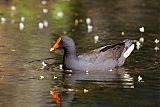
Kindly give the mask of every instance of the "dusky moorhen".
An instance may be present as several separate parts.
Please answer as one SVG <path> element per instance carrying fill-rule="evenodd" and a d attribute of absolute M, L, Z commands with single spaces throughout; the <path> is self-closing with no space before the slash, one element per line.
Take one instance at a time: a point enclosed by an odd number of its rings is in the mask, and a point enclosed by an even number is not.
<path fill-rule="evenodd" d="M 105 71 L 112 69 L 116 67 L 122 66 L 124 63 L 126 58 L 130 55 L 134 48 L 134 44 L 132 44 L 132 41 L 128 39 L 125 40 L 121 43 L 120 43 L 113 45 L 105 46 L 91 51 L 78 56 L 76 54 L 76 50 L 74 41 L 69 37 L 65 36 L 61 36 L 63 37 L 59 37 L 56 43 L 51 47 L 50 51 L 52 51 L 58 48 L 62 48 L 64 50 L 63 63 L 63 69 L 66 70 L 84 71 L 89 70 L 89 71 L 96 70 L 107 70 Z"/>

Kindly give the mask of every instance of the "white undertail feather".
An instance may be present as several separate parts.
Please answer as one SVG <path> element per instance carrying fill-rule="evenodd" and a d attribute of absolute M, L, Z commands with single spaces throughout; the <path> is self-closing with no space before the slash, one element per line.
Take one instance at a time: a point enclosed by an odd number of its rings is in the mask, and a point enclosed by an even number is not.
<path fill-rule="evenodd" d="M 131 53 L 134 49 L 135 45 L 133 43 L 126 51 L 123 55 L 126 59 Z"/>

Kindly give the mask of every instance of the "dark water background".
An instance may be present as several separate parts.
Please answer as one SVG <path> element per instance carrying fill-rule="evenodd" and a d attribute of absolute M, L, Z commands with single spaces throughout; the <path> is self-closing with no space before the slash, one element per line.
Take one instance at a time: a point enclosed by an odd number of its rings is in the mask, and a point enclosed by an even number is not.
<path fill-rule="evenodd" d="M 5 24 L 0 23 L 0 107 L 57 107 L 50 94 L 50 90 L 55 89 L 57 90 L 61 99 L 61 106 L 64 107 L 138 107 L 156 107 L 160 106 L 160 55 L 159 51 L 155 51 L 155 46 L 159 47 L 160 45 L 154 43 L 155 38 L 160 39 L 160 1 L 156 0 L 78 0 L 48 0 L 47 5 L 42 5 L 40 0 L 0 0 L 0 18 L 4 17 L 6 20 Z M 131 55 L 126 61 L 123 67 L 120 68 L 118 72 L 90 72 L 87 74 L 84 72 L 76 74 L 65 74 L 60 70 L 58 68 L 62 60 L 62 51 L 57 51 L 53 53 L 48 52 L 51 46 L 59 36 L 64 34 L 68 35 L 73 38 L 76 44 L 78 54 L 91 50 L 103 45 L 115 43 L 122 41 L 126 38 L 137 40 L 142 36 L 145 40 L 143 46 L 138 50 L 135 49 Z M 87 34 L 87 26 L 85 21 L 87 17 L 92 18 L 93 32 Z M 38 23 L 44 20 L 48 20 L 48 27 L 43 29 L 38 29 Z M 25 16 L 24 29 L 25 30 L 19 31 L 20 16 Z M 52 66 L 45 69 L 41 69 L 43 60 L 49 64 L 54 63 Z M 96 45 L 93 39 L 97 34 L 100 39 Z M 63 17 L 58 17 L 57 12 L 63 12 Z M 145 28 L 145 32 L 140 32 L 138 28 L 143 27 Z M 75 19 L 83 21 L 76 25 L 75 24 Z M 138 82 L 138 76 L 142 77 L 144 81 Z M 48 13 L 43 13 L 42 10 L 44 8 L 48 9 Z M 11 10 L 11 6 L 16 5 L 16 10 Z M 40 76 L 44 76 L 44 79 L 40 79 Z M 124 31 L 124 35 L 120 34 Z M 88 89 L 88 92 L 83 92 Z M 45 59 L 47 58 L 53 58 L 51 59 Z"/>

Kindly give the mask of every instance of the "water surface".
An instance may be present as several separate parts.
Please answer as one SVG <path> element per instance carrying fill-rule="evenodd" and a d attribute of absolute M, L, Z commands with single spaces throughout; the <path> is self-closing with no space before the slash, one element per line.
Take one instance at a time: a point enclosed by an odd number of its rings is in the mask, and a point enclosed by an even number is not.
<path fill-rule="evenodd" d="M 86 107 L 90 106 L 95 107 L 158 107 L 160 99 L 160 78 L 160 66 L 160 55 L 159 51 L 155 51 L 155 47 L 160 45 L 154 43 L 155 38 L 160 39 L 160 18 L 159 9 L 160 2 L 152 0 L 118 0 L 114 1 L 110 0 L 55 0 L 48 0 L 47 5 L 42 5 L 39 0 L 29 0 L 25 1 L 19 0 L 0 0 L 0 18 L 6 18 L 6 22 L 0 24 L 0 103 L 0 107 L 56 107 L 57 105 L 50 95 L 50 90 L 55 89 L 59 94 L 62 107 Z M 131 56 L 126 61 L 123 67 L 114 72 L 101 72 L 95 71 L 93 72 L 89 71 L 87 75 L 86 72 L 68 74 L 64 74 L 63 71 L 58 69 L 60 63 L 61 65 L 63 51 L 58 50 L 54 53 L 50 53 L 49 50 L 51 46 L 59 36 L 63 35 L 65 34 L 73 38 L 76 44 L 78 54 L 85 52 L 107 44 L 113 44 L 122 41 L 127 38 L 134 40 L 138 40 L 140 37 L 144 37 L 145 41 L 142 47 L 138 50 L 135 49 Z M 87 26 L 85 21 L 87 17 L 92 18 L 93 32 L 87 34 Z M 25 16 L 24 29 L 25 30 L 19 31 L 20 17 Z M 41 29 L 38 28 L 38 23 L 43 21 L 48 20 L 48 27 Z M 50 64 L 47 68 L 41 70 L 42 64 L 42 60 Z M 95 44 L 93 39 L 97 34 L 100 38 L 99 42 Z M 140 32 L 139 27 L 145 27 L 145 32 Z M 48 13 L 43 13 L 42 10 L 44 8 L 48 9 Z M 75 20 L 81 20 L 78 25 L 75 25 Z M 138 76 L 142 76 L 142 81 L 138 82 Z M 11 10 L 11 6 L 16 6 L 16 10 Z M 57 13 L 63 13 L 62 17 L 57 15 Z M 124 35 L 120 34 L 124 31 Z M 42 80 L 41 76 L 45 77 Z"/>

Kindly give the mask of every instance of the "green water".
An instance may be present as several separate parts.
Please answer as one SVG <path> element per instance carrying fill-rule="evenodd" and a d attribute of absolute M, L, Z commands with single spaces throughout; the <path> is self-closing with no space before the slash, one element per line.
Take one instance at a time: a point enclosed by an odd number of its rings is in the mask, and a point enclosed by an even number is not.
<path fill-rule="evenodd" d="M 62 107 L 89 107 L 87 106 L 96 107 L 158 107 L 160 100 L 160 66 L 160 55 L 159 51 L 155 51 L 155 46 L 160 47 L 160 45 L 154 43 L 155 38 L 160 39 L 160 16 L 159 12 L 160 8 L 160 2 L 153 0 L 93 0 L 48 0 L 47 4 L 43 5 L 40 0 L 0 0 L 0 18 L 6 18 L 5 22 L 0 24 L 0 107 L 56 107 L 57 105 L 50 95 L 50 90 L 55 89 L 58 91 Z M 131 55 L 127 59 L 125 63 L 118 71 L 108 72 L 89 71 L 87 75 L 86 72 L 76 74 L 64 74 L 63 71 L 58 69 L 60 64 L 62 63 L 62 57 L 63 51 L 58 50 L 54 53 L 48 52 L 51 46 L 59 36 L 64 35 L 64 34 L 69 36 L 74 39 L 77 49 L 77 53 L 80 54 L 104 45 L 120 42 L 127 38 L 134 40 L 139 40 L 140 37 L 144 37 L 144 41 L 143 45 L 139 50 L 135 49 Z M 86 17 L 92 19 L 93 30 L 91 33 L 87 33 Z M 48 21 L 48 26 L 41 29 L 38 28 L 38 23 L 45 20 Z M 20 17 L 25 17 L 24 28 L 21 32 L 19 29 Z M 43 60 L 51 65 L 45 69 L 41 69 Z M 97 34 L 99 37 L 99 42 L 95 44 L 93 39 Z M 144 32 L 139 31 L 140 26 L 145 28 Z M 138 76 L 142 76 L 142 81 L 138 83 Z M 48 13 L 43 13 L 43 8 L 48 9 Z M 82 20 L 76 26 L 75 20 Z M 16 6 L 16 10 L 11 10 L 11 6 Z M 41 80 L 40 75 L 45 78 Z M 120 34 L 124 31 L 124 35 Z"/>

